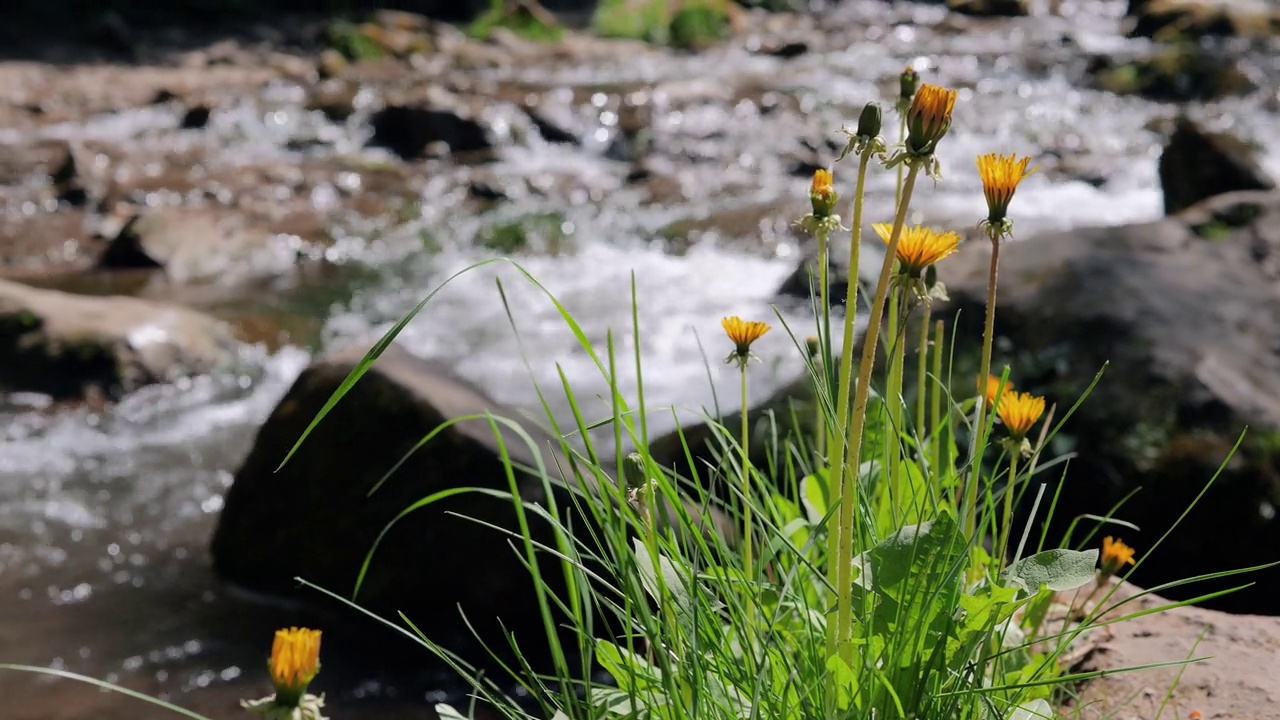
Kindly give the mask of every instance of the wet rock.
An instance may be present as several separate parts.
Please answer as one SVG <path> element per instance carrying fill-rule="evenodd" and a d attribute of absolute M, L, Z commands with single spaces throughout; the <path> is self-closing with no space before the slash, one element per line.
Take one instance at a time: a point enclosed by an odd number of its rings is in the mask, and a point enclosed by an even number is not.
<path fill-rule="evenodd" d="M 1193 43 L 1180 43 L 1175 45 L 1156 48 L 1151 54 L 1128 60 L 1105 56 L 1094 57 L 1090 62 L 1089 71 L 1099 88 L 1119 94 L 1135 94 L 1160 101 L 1186 101 L 1209 100 L 1252 92 L 1257 87 L 1241 70 L 1235 61 Z"/>
<path fill-rule="evenodd" d="M 1172 214 L 1191 206 L 1208 197 L 1238 190 L 1269 190 L 1276 188 L 1276 183 L 1262 168 L 1258 160 L 1260 149 L 1244 142 L 1229 133 L 1210 132 L 1186 116 L 1179 116 L 1175 123 L 1175 128 L 1162 153 L 1158 166 L 1166 214 Z"/>
<path fill-rule="evenodd" d="M 286 273 L 292 270 L 297 260 L 296 253 L 270 233 L 246 226 L 238 216 L 219 217 L 207 212 L 174 210 L 148 210 L 129 219 L 100 256 L 99 265 L 104 268 L 159 268 L 172 280 L 179 283 L 215 280 L 227 282 Z"/>
<path fill-rule="evenodd" d="M 228 327 L 217 320 L 191 310 L 125 297 L 91 297 L 40 289 L 0 279 L 0 391 L 26 391 L 44 393 L 62 399 L 102 393 L 110 398 L 149 383 L 169 381 L 188 375 L 206 373 L 235 360 L 235 343 Z"/>
<path fill-rule="evenodd" d="M 409 160 L 426 156 L 430 146 L 435 143 L 446 145 L 452 154 L 477 153 L 493 149 L 494 141 L 483 118 L 482 101 L 469 102 L 458 96 L 433 86 L 411 97 L 393 100 L 372 116 L 373 135 L 370 144 L 389 149 L 401 158 Z"/>
<path fill-rule="evenodd" d="M 414 502 L 442 491 L 466 487 L 501 492 L 510 490 L 494 432 L 483 418 L 455 423 L 395 467 L 415 444 L 445 421 L 484 412 L 518 421 L 519 417 L 455 376 L 392 345 L 307 439 L 296 456 L 277 472 L 277 467 L 315 415 L 364 354 L 359 347 L 317 361 L 303 373 L 268 418 L 227 494 L 212 544 L 215 570 L 226 580 L 262 592 L 291 597 L 299 594 L 296 576 L 343 594 L 349 594 L 369 550 L 388 523 Z M 392 619 L 402 612 L 431 638 L 475 661 L 486 659 L 460 616 L 462 611 L 492 648 L 505 648 L 504 627 L 535 655 L 544 634 L 532 582 L 510 537 L 496 527 L 519 532 L 511 501 L 478 492 L 463 492 L 430 504 L 404 517 L 388 531 L 356 599 L 366 609 Z M 555 473 L 558 443 L 530 423 L 520 423 L 533 440 L 533 449 L 503 425 L 500 433 L 515 465 L 536 466 L 535 450 Z M 540 479 L 517 469 L 514 488 L 524 502 L 548 505 L 548 486 Z M 562 575 L 543 554 L 543 577 L 552 592 L 562 592 Z M 554 543 L 548 525 L 529 515 L 534 542 Z M 552 480 L 550 491 L 561 508 L 572 507 L 564 485 Z M 369 492 L 393 467 L 395 471 L 374 494 Z"/>
<path fill-rule="evenodd" d="M 67 145 L 65 154 L 51 174 L 50 178 L 52 186 L 58 200 L 76 207 L 83 207 L 88 201 L 90 196 L 86 181 L 80 168 L 82 162 L 77 160 L 77 155 L 81 152 L 73 146 Z"/>
<path fill-rule="evenodd" d="M 184 114 L 180 121 L 179 125 L 181 129 L 200 129 L 205 127 L 208 123 L 211 116 L 211 108 L 203 105 L 198 105 L 188 109 Z"/>
<path fill-rule="evenodd" d="M 350 63 L 341 52 L 333 48 L 326 48 L 319 54 L 316 65 L 317 74 L 321 79 L 334 78 L 340 76 L 350 67 Z"/>
<path fill-rule="evenodd" d="M 1168 545 L 1140 569 L 1135 581 L 1149 585 L 1223 568 L 1223 557 L 1236 566 L 1267 562 L 1280 537 L 1275 508 L 1280 502 L 1280 465 L 1272 448 L 1280 435 L 1280 290 L 1267 264 L 1280 218 L 1280 194 L 1255 192 L 1225 195 L 1208 201 L 1212 207 L 1150 223 L 1055 233 L 1011 245 L 1001 258 L 997 337 L 996 368 L 1007 362 L 1021 388 L 1047 395 L 1061 412 L 1079 397 L 1105 362 L 1110 364 L 1092 395 L 1079 407 L 1051 452 L 1075 451 L 1050 537 L 1058 537 L 1067 522 L 1083 513 L 1104 514 L 1136 487 L 1145 490 L 1117 514 L 1142 528 L 1128 543 L 1137 547 L 1153 543 L 1176 519 L 1212 477 L 1247 424 L 1250 434 L 1188 521 L 1194 525 L 1169 536 Z M 980 338 L 990 244 L 966 243 L 941 273 L 955 305 L 940 310 L 946 316 L 960 309 L 961 337 Z M 1280 577 L 1257 575 L 1258 591 L 1225 598 L 1220 605 L 1239 611 L 1272 611 Z M 1203 226 L 1219 217 L 1220 229 L 1206 239 Z"/>
<path fill-rule="evenodd" d="M 551 108 L 544 103 L 526 105 L 524 110 L 543 139 L 550 143 L 557 144 L 577 144 L 585 131 L 583 124 L 574 117 L 571 109 L 566 106 Z"/>
<path fill-rule="evenodd" d="M 1134 21 L 1128 34 L 1132 37 L 1146 37 L 1161 41 L 1196 39 L 1208 36 L 1229 36 L 1262 38 L 1280 35 L 1280 8 L 1262 0 L 1147 0 L 1141 3 L 1131 2 L 1127 14 Z"/>
<path fill-rule="evenodd" d="M 327 79 L 312 87 L 308 94 L 307 109 L 320 111 L 326 118 L 333 122 L 343 122 L 356 111 L 356 101 L 359 88 L 356 84 L 334 79 Z"/>
<path fill-rule="evenodd" d="M 947 7 L 954 12 L 968 15 L 1000 17 L 1018 17 L 1028 15 L 1028 7 L 1025 0 L 947 0 Z"/>

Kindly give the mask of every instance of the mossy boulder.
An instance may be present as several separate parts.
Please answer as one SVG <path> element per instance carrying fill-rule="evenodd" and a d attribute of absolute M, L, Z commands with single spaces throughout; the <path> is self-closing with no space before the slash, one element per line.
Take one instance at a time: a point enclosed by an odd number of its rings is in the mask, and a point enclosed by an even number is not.
<path fill-rule="evenodd" d="M 77 399 L 90 393 L 111 398 L 144 385 L 208 372 L 235 363 L 237 345 L 229 328 L 217 320 L 188 309 L 126 297 L 91 297 L 35 288 L 0 279 L 0 391 L 26 391 L 43 393 L 62 399 Z"/>

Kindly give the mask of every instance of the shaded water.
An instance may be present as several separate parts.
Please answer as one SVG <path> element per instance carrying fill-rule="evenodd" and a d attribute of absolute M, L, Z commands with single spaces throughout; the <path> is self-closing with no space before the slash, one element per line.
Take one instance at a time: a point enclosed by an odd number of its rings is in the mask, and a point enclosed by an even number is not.
<path fill-rule="evenodd" d="M 285 608 L 268 609 L 217 584 L 208 571 L 207 543 L 224 493 L 263 419 L 316 351 L 370 342 L 449 274 L 489 256 L 472 241 L 485 225 L 532 212 L 559 211 L 566 245 L 559 254 L 522 256 L 520 263 L 570 310 L 599 349 L 611 332 L 620 354 L 629 358 L 632 280 L 638 299 L 646 398 L 651 407 L 736 406 L 736 376 L 722 364 L 718 319 L 727 314 L 769 318 L 775 289 L 803 253 L 787 224 L 806 210 L 805 179 L 789 174 L 801 137 L 821 144 L 867 100 L 887 93 L 904 63 L 924 59 L 927 79 L 962 89 L 953 130 L 940 150 L 946 181 L 921 184 L 915 205 L 925 221 L 970 226 L 983 210 L 973 155 L 991 150 L 1032 154 L 1042 167 L 1020 187 L 1015 209 L 1021 238 L 1042 230 L 1153 219 L 1162 211 L 1154 167 L 1160 140 L 1146 125 L 1174 108 L 1083 88 L 1081 52 L 1127 46 L 1116 32 L 1120 2 L 1066 3 L 1070 17 L 963 23 L 935 8 L 851 1 L 826 15 L 814 51 L 790 61 L 750 53 L 751 37 L 698 56 L 653 52 L 570 65 L 554 60 L 473 72 L 475 82 L 570 98 L 584 137 L 580 146 L 548 145 L 511 116 L 512 140 L 483 172 L 538 188 L 482 213 L 465 196 L 477 169 L 426 160 L 410 173 L 417 209 L 394 217 L 342 213 L 323 256 L 348 271 L 234 289 L 184 290 L 196 304 L 231 319 L 262 315 L 294 328 L 295 346 L 247 348 L 239 372 L 139 390 L 108 410 L 49 408 L 41 397 L 11 396 L 0 410 L 0 659 L 65 669 L 126 684 L 214 716 L 232 716 L 236 699 L 266 694 L 261 665 L 274 627 L 298 617 Z M 590 412 L 608 409 L 590 400 L 605 386 L 550 302 L 508 265 L 491 265 L 454 280 L 400 338 L 410 351 L 449 363 L 502 402 L 538 414 L 532 378 L 549 389 L 558 387 L 557 366 L 563 367 Z M 367 112 L 338 125 L 303 109 L 303 89 L 280 82 L 262 92 L 218 105 L 207 128 L 197 133 L 178 131 L 175 110 L 152 107 L 25 131 L 0 131 L 0 142 L 18 144 L 53 137 L 116 143 L 141 165 L 184 152 L 198 152 L 211 175 L 261 165 L 361 168 L 399 160 L 364 146 Z M 340 717 L 420 717 L 419 701 L 433 688 L 457 693 L 440 675 L 402 672 L 344 658 L 344 638 L 327 645 L 323 682 Z M 0 673 L 3 718 L 146 718 L 162 714 L 81 686 Z M 624 180 L 630 166 L 607 157 L 622 103 L 634 93 L 652 105 L 655 154 L 669 159 L 684 196 L 656 205 Z M 1218 123 L 1255 137 L 1280 137 L 1274 87 L 1245 100 L 1222 102 L 1210 111 Z M 759 398 L 798 371 L 797 357 L 780 329 L 759 347 L 766 363 L 752 378 Z M 704 219 L 708 230 L 686 249 L 665 243 L 658 232 L 672 221 Z M 312 204 L 337 203 L 350 179 L 339 171 L 307 190 Z M 883 172 L 871 178 L 870 212 L 886 212 L 893 179 Z M 501 276 L 524 348 L 516 341 L 495 286 Z M 797 308 L 782 306 L 783 317 L 801 337 L 809 330 Z M 1250 69 L 1275 78 L 1277 60 L 1258 57 Z M 669 413 L 656 412 L 653 427 L 670 427 Z M 553 411 L 566 408 L 552 391 Z"/>

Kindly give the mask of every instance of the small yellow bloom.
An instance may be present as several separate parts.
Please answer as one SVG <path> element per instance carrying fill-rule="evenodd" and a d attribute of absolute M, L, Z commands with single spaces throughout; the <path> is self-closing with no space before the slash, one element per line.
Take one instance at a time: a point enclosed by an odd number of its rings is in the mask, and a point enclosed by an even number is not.
<path fill-rule="evenodd" d="M 277 693 L 276 705 L 296 704 L 318 672 L 321 631 L 302 628 L 287 628 L 276 632 L 269 662 L 270 674 Z"/>
<path fill-rule="evenodd" d="M 1136 551 L 1121 541 L 1108 536 L 1104 539 L 1100 559 L 1100 571 L 1106 578 L 1118 573 L 1125 564 L 1135 565 L 1134 555 Z"/>
<path fill-rule="evenodd" d="M 952 120 L 952 113 L 957 95 L 955 90 L 944 88 L 923 82 L 918 88 L 907 114 L 908 136 L 906 143 L 907 149 L 912 153 L 919 155 L 932 154 L 937 144 L 950 128 Z"/>
<path fill-rule="evenodd" d="M 750 348 L 752 344 L 770 330 L 770 326 L 764 322 L 756 321 L 747 321 L 737 316 L 730 316 L 722 319 L 722 326 L 730 340 L 735 344 L 735 350 L 726 359 L 726 363 L 737 361 L 743 368 L 751 356 Z"/>
<path fill-rule="evenodd" d="M 984 396 L 988 406 L 994 406 L 996 403 L 996 396 L 999 391 L 1002 396 L 1012 391 L 1014 387 L 1012 381 L 1005 381 L 1001 391 L 1001 376 L 988 375 L 985 382 L 985 387 Z"/>
<path fill-rule="evenodd" d="M 918 279 L 924 269 L 958 250 L 959 236 L 956 232 L 939 232 L 927 227 L 917 225 L 913 227 L 903 227 L 896 251 L 896 255 L 901 265 L 901 273 Z M 886 244 L 891 241 L 893 225 L 889 223 L 874 223 L 873 228 Z"/>
<path fill-rule="evenodd" d="M 1002 394 L 997 409 L 997 413 L 1012 437 L 1016 440 L 1022 440 L 1033 425 L 1038 421 L 1045 409 L 1045 401 L 1043 397 L 1006 389 Z"/>
<path fill-rule="evenodd" d="M 1019 183 L 1038 168 L 1028 168 L 1030 157 L 1018 158 L 1014 155 L 998 155 L 993 153 L 978 156 L 976 161 L 979 170 L 988 207 L 988 216 L 985 222 L 993 227 L 1002 227 L 1005 223 L 1008 207 Z"/>
<path fill-rule="evenodd" d="M 838 199 L 838 195 L 833 186 L 833 177 L 831 171 L 824 169 L 819 169 L 814 172 L 810 190 L 810 196 L 814 217 L 820 219 L 830 217 L 834 211 Z"/>

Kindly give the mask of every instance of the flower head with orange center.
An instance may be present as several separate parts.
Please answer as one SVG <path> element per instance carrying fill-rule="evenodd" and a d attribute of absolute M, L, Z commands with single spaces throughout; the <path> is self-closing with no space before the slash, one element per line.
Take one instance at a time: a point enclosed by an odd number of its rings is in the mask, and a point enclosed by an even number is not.
<path fill-rule="evenodd" d="M 984 397 L 987 405 L 992 407 L 996 405 L 997 399 L 997 394 L 1002 396 L 1012 391 L 1014 387 L 1012 381 L 1004 381 L 1002 389 L 1001 384 L 1002 380 L 1000 376 L 992 375 L 987 375 L 985 382 Z"/>
<path fill-rule="evenodd" d="M 956 232 L 939 232 L 927 227 L 917 225 L 913 227 L 903 227 L 896 250 L 902 274 L 914 279 L 919 279 L 923 270 L 929 266 L 950 255 L 958 250 L 959 236 Z M 889 223 L 874 223 L 873 228 L 887 245 L 891 242 L 893 225 Z"/>
<path fill-rule="evenodd" d="M 988 216 L 983 222 L 994 240 L 1011 232 L 1011 223 L 1007 218 L 1008 207 L 1019 183 L 1038 168 L 1028 168 L 1030 157 L 1018 158 L 1014 155 L 998 155 L 993 153 L 978 156 L 976 161 L 982 181 L 984 194 L 988 208 Z"/>
<path fill-rule="evenodd" d="M 319 670 L 319 655 L 321 636 L 321 631 L 302 628 L 279 629 L 275 635 L 269 665 L 270 673 L 277 692 L 278 704 L 281 699 L 300 698 Z"/>
<path fill-rule="evenodd" d="M 1007 390 L 1001 395 L 997 408 L 997 413 L 1013 439 L 1017 441 L 1023 440 L 1030 429 L 1039 419 L 1045 410 L 1045 399 L 1040 396 L 1034 396 L 1028 393 Z"/>
<path fill-rule="evenodd" d="M 955 90 L 944 88 L 923 82 L 919 87 L 907 112 L 908 135 L 906 142 L 907 150 L 914 155 L 931 155 L 939 142 L 949 129 L 952 121 L 952 115 L 957 95 Z"/>
<path fill-rule="evenodd" d="M 744 369 L 748 361 L 752 358 L 751 345 L 770 330 L 770 326 L 764 322 L 756 321 L 747 321 L 737 316 L 730 316 L 722 319 L 722 326 L 730 340 L 735 344 L 735 350 L 725 359 L 725 363 L 736 362 Z"/>
<path fill-rule="evenodd" d="M 809 195 L 811 201 L 814 218 L 821 220 L 830 217 L 833 213 L 838 199 L 838 195 L 833 186 L 833 177 L 831 171 L 824 169 L 819 169 L 814 172 Z"/>
<path fill-rule="evenodd" d="M 1136 551 L 1121 541 L 1108 536 L 1104 538 L 1100 559 L 1100 572 L 1105 577 L 1110 577 L 1118 573 L 1126 564 L 1135 565 L 1134 555 Z"/>
<path fill-rule="evenodd" d="M 276 692 L 272 695 L 258 700 L 245 700 L 240 703 L 245 709 L 261 714 L 268 720 L 325 720 L 322 711 L 325 698 L 307 693 L 307 688 L 320 669 L 319 656 L 321 631 L 293 627 L 276 631 L 268 666 L 268 670 Z"/>

